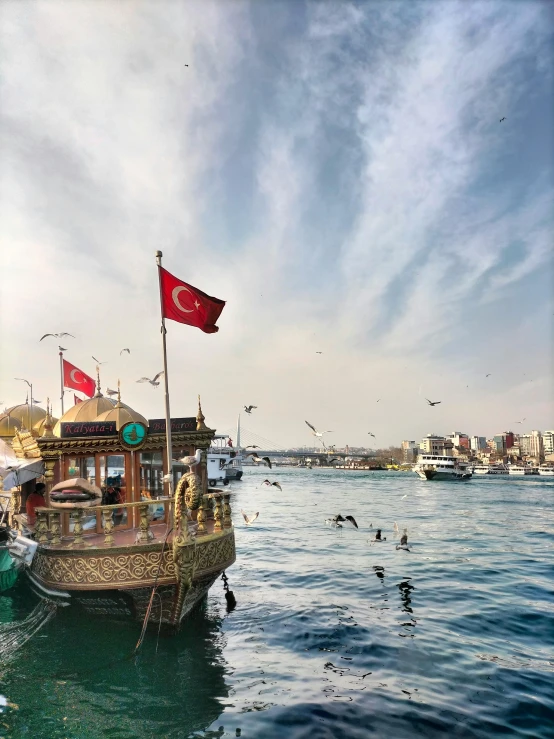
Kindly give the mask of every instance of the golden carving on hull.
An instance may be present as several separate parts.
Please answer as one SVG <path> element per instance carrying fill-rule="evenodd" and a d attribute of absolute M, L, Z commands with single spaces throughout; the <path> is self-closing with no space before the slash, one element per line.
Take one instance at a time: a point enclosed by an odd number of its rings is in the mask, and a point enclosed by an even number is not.
<path fill-rule="evenodd" d="M 134 588 L 153 584 L 159 571 L 158 584 L 176 583 L 178 579 L 172 549 L 166 549 L 163 553 L 163 563 L 159 569 L 161 548 L 158 544 L 154 547 L 136 547 L 133 552 L 126 548 L 107 550 L 86 551 L 66 550 L 62 553 L 46 547 L 39 547 L 33 560 L 32 574 L 41 579 L 45 584 L 69 590 L 78 589 L 84 590 Z M 236 556 L 234 534 L 231 530 L 228 534 L 206 541 L 199 541 L 184 547 L 184 558 L 181 571 L 187 578 L 190 561 L 189 553 L 194 552 L 194 573 L 191 577 L 195 580 L 212 572 L 223 570 L 234 562 Z"/>

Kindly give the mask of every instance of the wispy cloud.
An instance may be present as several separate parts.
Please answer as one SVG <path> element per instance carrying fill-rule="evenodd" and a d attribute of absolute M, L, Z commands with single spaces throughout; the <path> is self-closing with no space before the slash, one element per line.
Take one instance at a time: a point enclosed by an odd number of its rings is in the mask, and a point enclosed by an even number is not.
<path fill-rule="evenodd" d="M 152 252 L 162 248 L 168 268 L 228 301 L 217 336 L 170 333 L 175 402 L 188 403 L 197 390 L 213 395 L 214 421 L 223 425 L 245 401 L 272 408 L 271 415 L 258 414 L 261 435 L 300 442 L 302 434 L 288 423 L 293 414 L 325 411 L 352 437 L 364 435 L 365 420 L 357 417 L 360 397 L 378 387 L 393 406 L 378 420 L 388 441 L 431 430 L 418 420 L 413 431 L 406 429 L 406 410 L 417 417 L 419 398 L 398 394 L 399 387 L 429 383 L 441 390 L 441 375 L 450 377 L 451 410 L 441 409 L 441 422 L 455 426 L 461 412 L 483 424 L 500 409 L 515 379 L 495 366 L 495 392 L 478 384 L 471 397 L 452 395 L 451 382 L 466 390 L 468 366 L 498 360 L 498 345 L 507 350 L 509 336 L 524 335 L 538 376 L 547 376 L 548 362 L 544 317 L 535 318 L 538 304 L 549 299 L 540 274 L 551 257 L 553 178 L 549 125 L 552 121 L 552 22 L 545 2 L 295 3 L 206 2 L 109 4 L 75 0 L 70 4 L 49 0 L 39 4 L 5 3 L 1 17 L 0 236 L 2 247 L 2 337 L 14 349 L 2 365 L 2 383 L 15 392 L 11 379 L 27 364 L 47 390 L 56 386 L 56 364 L 49 355 L 28 353 L 41 331 L 66 329 L 78 334 L 74 358 L 84 361 L 101 347 L 115 356 L 122 339 L 136 347 L 131 361 L 115 360 L 102 370 L 125 378 L 127 399 L 146 412 L 157 412 L 157 399 L 134 383 L 134 374 L 159 370 L 156 286 Z M 495 320 L 495 336 L 486 345 L 487 320 L 512 296 L 520 302 L 507 324 Z M 509 364 L 522 374 L 515 355 Z"/>

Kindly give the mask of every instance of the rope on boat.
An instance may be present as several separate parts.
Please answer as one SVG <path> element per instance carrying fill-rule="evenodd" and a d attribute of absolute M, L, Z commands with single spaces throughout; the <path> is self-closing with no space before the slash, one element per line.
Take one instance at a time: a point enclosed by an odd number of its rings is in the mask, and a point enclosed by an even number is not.
<path fill-rule="evenodd" d="M 233 591 L 229 590 L 228 579 L 224 570 L 221 576 L 223 583 L 224 592 L 227 605 L 227 611 L 230 612 L 236 607 L 236 600 Z"/>
<path fill-rule="evenodd" d="M 42 600 L 26 618 L 22 621 L 11 622 L 0 625 L 0 664 L 6 664 L 24 644 L 49 621 L 53 618 L 57 610 L 56 604 L 48 600 Z"/>
<path fill-rule="evenodd" d="M 163 557 L 168 538 L 173 529 L 171 527 L 166 534 L 160 554 L 160 558 L 150 599 L 146 611 L 140 636 L 134 650 L 134 654 L 137 654 L 143 642 L 154 599 L 157 589 L 157 583 L 163 561 Z M 162 609 L 161 604 L 161 597 L 160 600 L 160 622 L 158 634 L 161 628 Z"/>

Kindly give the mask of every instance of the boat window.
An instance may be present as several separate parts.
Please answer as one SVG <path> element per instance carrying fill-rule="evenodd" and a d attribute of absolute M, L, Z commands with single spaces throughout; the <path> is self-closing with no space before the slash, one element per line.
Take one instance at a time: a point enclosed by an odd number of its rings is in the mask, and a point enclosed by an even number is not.
<path fill-rule="evenodd" d="M 110 455 L 106 456 L 102 455 L 99 460 L 100 487 L 102 491 L 102 503 L 105 505 L 113 505 L 121 503 L 131 502 L 127 489 L 125 474 L 125 459 L 124 455 Z M 113 518 L 114 525 L 119 526 L 126 525 L 128 520 L 128 510 L 124 508 L 114 509 Z"/>
<path fill-rule="evenodd" d="M 161 452 L 155 452 L 151 453 L 140 453 L 139 468 L 140 492 L 142 500 L 155 499 L 164 496 L 163 473 L 163 456 Z"/>
<path fill-rule="evenodd" d="M 96 485 L 96 479 L 95 460 L 94 456 L 84 456 L 80 457 L 70 457 L 67 461 L 67 474 L 66 479 L 75 478 L 84 478 L 91 484 Z"/>

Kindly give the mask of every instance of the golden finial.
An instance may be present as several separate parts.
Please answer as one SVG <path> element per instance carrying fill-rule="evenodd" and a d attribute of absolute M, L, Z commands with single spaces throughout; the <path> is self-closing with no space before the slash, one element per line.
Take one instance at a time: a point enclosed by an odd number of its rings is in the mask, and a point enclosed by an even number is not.
<path fill-rule="evenodd" d="M 197 423 L 196 428 L 197 431 L 202 430 L 206 430 L 206 426 L 204 422 L 205 418 L 202 411 L 201 404 L 200 395 L 198 395 L 198 410 L 196 418 Z"/>
<path fill-rule="evenodd" d="M 99 365 L 96 366 L 97 380 L 97 388 L 96 397 L 98 397 L 102 396 L 101 390 L 100 377 L 100 372 Z"/>
<path fill-rule="evenodd" d="M 43 425 L 43 430 L 41 436 L 46 438 L 53 437 L 53 419 L 51 413 L 51 408 L 49 398 L 47 398 L 46 409 L 46 414 Z"/>

